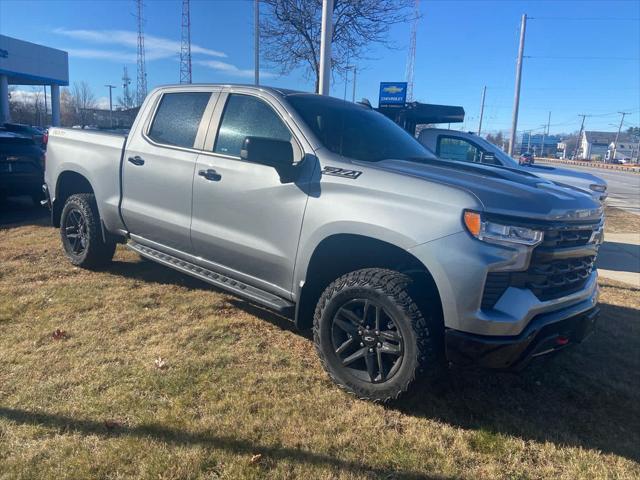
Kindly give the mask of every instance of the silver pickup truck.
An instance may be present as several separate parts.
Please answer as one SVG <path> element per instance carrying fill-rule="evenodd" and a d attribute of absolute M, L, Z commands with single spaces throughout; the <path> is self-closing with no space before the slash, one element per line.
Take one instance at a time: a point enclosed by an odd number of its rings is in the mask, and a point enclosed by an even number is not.
<path fill-rule="evenodd" d="M 339 386 L 360 397 L 381 402 L 399 397 L 418 379 L 438 375 L 449 363 L 476 364 L 499 369 L 522 368 L 533 358 L 579 342 L 592 330 L 597 316 L 597 273 L 593 266 L 602 238 L 602 206 L 588 195 L 523 172 L 436 159 L 415 139 L 385 117 L 366 107 L 328 97 L 279 89 L 222 85 L 183 85 L 158 88 L 147 97 L 128 136 L 58 128 L 50 129 L 45 180 L 54 225 L 59 227 L 64 251 L 72 264 L 88 268 L 108 267 L 118 241 L 143 256 L 290 317 L 300 329 L 313 327 L 315 345 L 326 371 Z"/>

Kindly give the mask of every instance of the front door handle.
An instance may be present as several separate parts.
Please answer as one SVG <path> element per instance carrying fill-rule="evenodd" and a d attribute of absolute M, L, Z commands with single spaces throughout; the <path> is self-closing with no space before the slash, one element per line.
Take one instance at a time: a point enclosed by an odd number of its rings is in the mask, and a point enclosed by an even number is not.
<path fill-rule="evenodd" d="M 209 169 L 205 170 L 200 170 L 198 171 L 198 175 L 203 177 L 207 180 L 212 181 L 218 181 L 221 179 L 221 175 L 217 173 L 214 169 Z"/>
<path fill-rule="evenodd" d="M 140 166 L 144 164 L 145 162 L 143 158 L 139 156 L 135 156 L 133 157 L 129 157 L 128 160 L 131 163 L 137 166 Z"/>

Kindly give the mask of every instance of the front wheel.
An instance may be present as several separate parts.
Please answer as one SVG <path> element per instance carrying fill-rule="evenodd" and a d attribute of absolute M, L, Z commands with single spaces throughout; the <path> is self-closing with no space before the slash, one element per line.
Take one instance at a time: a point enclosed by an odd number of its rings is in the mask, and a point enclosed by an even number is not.
<path fill-rule="evenodd" d="M 65 203 L 61 216 L 60 231 L 63 248 L 71 263 L 77 266 L 90 269 L 100 267 L 111 261 L 117 245 L 113 242 L 105 242 L 102 235 L 100 219 L 94 195 L 82 193 L 70 196 Z"/>
<path fill-rule="evenodd" d="M 319 300 L 314 317 L 314 342 L 325 370 L 340 387 L 362 399 L 384 402 L 396 399 L 409 390 L 416 379 L 428 375 L 439 375 L 443 368 L 441 341 L 429 312 L 421 312 L 411 295 L 412 278 L 407 275 L 391 270 L 372 268 L 355 271 L 342 276 L 326 288 Z"/>

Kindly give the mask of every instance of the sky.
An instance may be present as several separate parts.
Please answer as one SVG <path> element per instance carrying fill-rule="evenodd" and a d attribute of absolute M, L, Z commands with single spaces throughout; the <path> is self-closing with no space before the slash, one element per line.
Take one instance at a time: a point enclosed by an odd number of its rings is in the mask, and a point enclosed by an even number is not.
<path fill-rule="evenodd" d="M 487 86 L 483 132 L 510 131 L 520 19 L 523 13 L 528 15 L 518 130 L 541 132 L 551 111 L 550 133 L 564 133 L 580 130 L 580 114 L 587 114 L 585 129 L 615 131 L 621 116 L 618 112 L 628 112 L 623 128 L 640 125 L 640 0 L 603 1 L 523 0 L 421 0 L 416 47 L 414 99 L 422 102 L 463 106 L 466 112 L 465 124 L 451 126 L 464 130 L 477 130 L 482 89 Z M 102 105 L 108 105 L 106 84 L 118 85 L 113 97 L 121 95 L 123 66 L 127 66 L 135 90 L 136 62 L 136 26 L 134 0 L 0 0 L 0 34 L 69 51 L 70 82 L 88 81 Z M 191 0 L 193 82 L 249 83 L 253 82 L 253 2 L 249 0 Z M 159 85 L 179 82 L 181 0 L 145 0 L 145 25 L 146 64 L 149 88 Z M 373 45 L 368 53 L 369 60 L 357 62 L 357 99 L 367 97 L 376 106 L 381 81 L 404 81 L 411 25 L 404 24 L 391 27 L 389 37 L 394 49 Z M 267 68 L 261 71 L 261 84 L 312 91 L 315 83 L 301 70 L 282 76 Z M 336 75 L 331 87 L 331 95 L 343 98 L 345 86 L 344 79 Z M 351 97 L 351 83 L 347 87 L 347 98 Z"/>

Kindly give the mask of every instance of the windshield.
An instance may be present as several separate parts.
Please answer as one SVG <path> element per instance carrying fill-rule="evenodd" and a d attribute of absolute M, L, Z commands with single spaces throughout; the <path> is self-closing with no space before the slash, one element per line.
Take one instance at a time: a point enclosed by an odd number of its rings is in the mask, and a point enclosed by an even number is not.
<path fill-rule="evenodd" d="M 419 160 L 436 158 L 434 154 L 428 150 L 407 132 L 383 115 L 363 106 L 329 97 L 310 95 L 289 95 L 287 100 L 326 148 L 337 154 L 362 161 L 375 162 L 387 159 Z"/>
<path fill-rule="evenodd" d="M 519 168 L 519 163 L 502 150 L 495 145 L 489 142 L 482 137 L 476 136 L 474 139 L 481 147 L 490 152 L 494 154 L 505 167 L 514 168 Z"/>

